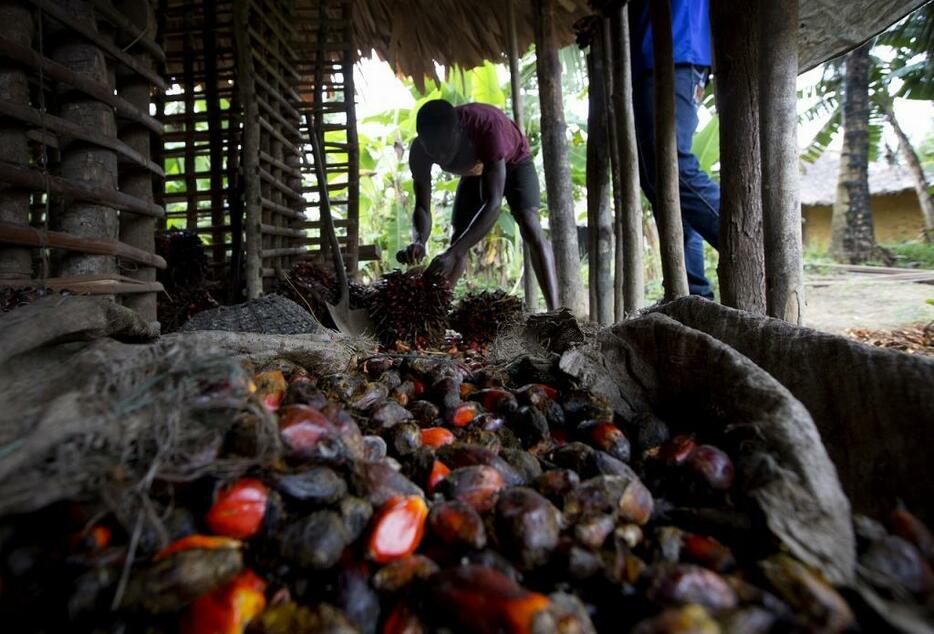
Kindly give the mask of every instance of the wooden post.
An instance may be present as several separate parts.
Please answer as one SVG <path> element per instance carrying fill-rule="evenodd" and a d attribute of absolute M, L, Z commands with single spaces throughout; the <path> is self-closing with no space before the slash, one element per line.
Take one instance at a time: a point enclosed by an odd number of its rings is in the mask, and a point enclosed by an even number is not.
<path fill-rule="evenodd" d="M 32 46 L 34 27 L 30 8 L 15 0 L 3 0 L 0 4 L 0 33 L 4 38 L 27 48 Z M 24 168 L 29 165 L 30 153 L 26 131 L 22 123 L 11 119 L 1 119 L 0 124 L 0 154 L 5 161 Z M 29 82 L 22 66 L 5 61 L 0 66 L 0 99 L 24 106 L 29 105 Z M 30 212 L 30 190 L 23 188 L 11 187 L 7 185 L 0 189 L 0 222 L 28 225 Z M 3 245 L 0 249 L 0 279 L 5 281 L 18 280 L 26 281 L 32 279 L 32 261 L 30 249 L 13 247 Z"/>
<path fill-rule="evenodd" d="M 521 80 L 519 68 L 519 59 L 518 42 L 515 15 L 515 0 L 507 0 L 507 18 L 509 33 L 509 48 L 508 55 L 509 59 L 511 90 L 511 98 L 514 122 L 525 135 L 524 116 L 521 92 Z M 523 291 L 526 307 L 529 312 L 534 312 L 538 304 L 538 296 L 534 272 L 532 267 L 531 256 L 528 246 L 523 239 L 522 245 L 523 265 Z"/>
<path fill-rule="evenodd" d="M 261 213 L 259 159 L 260 132 L 258 106 L 256 101 L 252 53 L 247 28 L 249 17 L 249 0 L 234 0 L 234 34 L 236 53 L 238 94 L 243 112 L 243 131 L 241 145 L 243 188 L 246 242 L 246 272 L 247 299 L 255 299 L 263 294 L 261 248 Z"/>
<path fill-rule="evenodd" d="M 223 176 L 223 135 L 218 87 L 217 22 L 217 0 L 204 0 L 203 44 L 205 81 L 204 91 L 208 121 L 209 139 L 209 159 L 211 199 L 211 224 L 214 228 L 211 234 L 212 246 L 212 262 L 220 266 L 215 271 L 219 279 L 230 279 L 224 275 L 225 269 L 222 265 L 226 261 L 225 238 L 225 220 Z"/>
<path fill-rule="evenodd" d="M 623 210 L 621 186 L 622 178 L 620 171 L 619 138 L 617 119 L 614 109 L 614 101 L 617 81 L 616 75 L 616 62 L 613 49 L 613 26 L 611 17 L 604 17 L 602 28 L 604 61 L 603 65 L 605 85 L 607 93 L 607 116 L 612 197 L 612 223 L 614 251 L 612 258 L 613 278 L 612 282 L 613 302 L 613 316 L 615 321 L 619 321 L 624 302 L 623 289 L 624 263 L 622 247 L 622 230 L 621 221 Z"/>
<path fill-rule="evenodd" d="M 801 323 L 804 294 L 801 252 L 802 247 L 797 135 L 797 106 L 796 83 L 798 72 L 798 0 L 784 0 L 780 2 L 763 2 L 759 18 L 760 40 L 769 44 L 762 47 L 759 70 L 759 82 L 761 114 L 760 129 L 760 144 L 762 155 L 762 173 L 768 176 L 762 180 L 767 313 L 795 324 Z"/>
<path fill-rule="evenodd" d="M 617 275 L 622 271 L 623 283 L 623 302 L 615 305 L 615 316 L 618 321 L 628 314 L 643 307 L 644 301 L 644 267 L 643 224 L 632 88 L 632 80 L 628 9 L 624 4 L 612 17 L 612 45 L 615 67 L 613 87 L 613 109 L 617 123 L 620 182 L 620 193 L 622 213 L 616 217 L 617 235 L 621 237 L 616 246 Z"/>
<path fill-rule="evenodd" d="M 721 217 L 719 273 L 721 301 L 725 305 L 764 315 L 766 309 L 765 290 L 765 269 L 763 245 L 758 96 L 759 9 L 761 0 L 712 0 L 711 17 L 717 72 L 717 104 L 720 117 L 721 177 Z"/>
<path fill-rule="evenodd" d="M 70 69 L 112 89 L 111 75 L 102 51 L 87 39 L 74 32 L 71 28 L 48 21 L 45 26 L 45 42 L 51 53 L 50 57 Z M 74 140 L 61 148 L 61 174 L 63 178 L 116 191 L 118 176 L 117 154 L 114 150 Z M 76 237 L 115 239 L 118 234 L 118 211 L 112 207 L 79 200 L 69 200 L 60 215 L 49 220 L 53 228 Z M 109 105 L 63 87 L 59 99 L 60 115 L 63 120 L 106 138 L 116 138 L 117 129 L 113 110 Z M 63 253 L 54 274 L 61 276 L 111 274 L 117 273 L 116 258 L 108 255 L 89 255 L 78 252 Z M 92 6 L 87 0 L 69 0 L 60 2 L 60 8 L 66 9 L 72 17 L 82 22 L 92 32 L 98 31 Z M 105 34 L 100 33 L 101 42 L 106 40 Z"/>
<path fill-rule="evenodd" d="M 613 249 L 613 224 L 610 203 L 608 108 L 607 103 L 608 97 L 604 71 L 605 55 L 602 18 L 596 18 L 592 24 L 591 39 L 587 58 L 589 81 L 589 97 L 587 155 L 587 193 L 591 311 L 590 320 L 606 325 L 613 321 L 613 293 L 611 271 L 611 264 Z"/>
<path fill-rule="evenodd" d="M 670 0 L 650 0 L 649 6 L 653 37 L 655 105 L 656 189 L 655 216 L 659 231 L 662 267 L 666 299 L 672 300 L 689 294 L 685 264 L 679 188 L 677 154 L 674 71 L 671 4 Z"/>
<path fill-rule="evenodd" d="M 559 290 L 559 303 L 581 317 L 586 312 L 586 302 L 581 281 L 577 231 L 571 194 L 572 187 L 570 174 L 561 82 L 561 67 L 554 32 L 554 0 L 534 0 L 535 18 L 536 62 L 541 112 L 541 136 L 549 210 L 549 226 L 555 257 Z"/>
<path fill-rule="evenodd" d="M 184 22 L 185 33 L 183 37 L 183 46 L 184 56 L 183 60 L 184 102 L 185 113 L 184 118 L 184 134 L 185 138 L 184 157 L 186 207 L 186 229 L 190 231 L 196 231 L 198 223 L 198 212 L 196 166 L 195 129 L 195 97 L 194 92 L 196 81 L 194 77 L 194 63 L 192 15 L 190 11 L 185 13 Z"/>
<path fill-rule="evenodd" d="M 154 236 L 156 222 L 154 217 L 129 213 L 120 213 L 120 240 L 128 245 L 151 253 L 155 253 Z M 152 203 L 154 197 L 151 171 L 137 164 L 127 164 L 121 167 L 119 183 L 121 192 L 135 197 L 147 203 Z M 148 80 L 134 72 L 123 69 L 118 75 L 118 93 L 132 105 L 145 112 L 149 109 L 151 86 Z M 147 0 L 124 0 L 120 5 L 121 11 L 137 29 L 151 31 L 155 25 L 155 15 Z M 138 123 L 128 122 L 120 129 L 120 140 L 143 156 L 150 156 L 150 130 Z M 157 320 L 157 298 L 155 293 L 135 293 L 124 296 L 122 304 L 134 310 L 146 321 Z M 156 282 L 156 273 L 153 267 L 140 267 L 127 273 L 128 277 L 148 283 Z M 138 63 L 147 69 L 155 67 L 151 53 L 142 49 L 131 53 Z"/>

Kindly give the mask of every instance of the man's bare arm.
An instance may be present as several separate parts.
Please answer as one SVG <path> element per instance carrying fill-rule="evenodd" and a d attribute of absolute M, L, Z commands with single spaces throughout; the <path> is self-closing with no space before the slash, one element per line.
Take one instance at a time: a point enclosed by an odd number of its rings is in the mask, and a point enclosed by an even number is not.
<path fill-rule="evenodd" d="M 481 207 L 477 211 L 467 228 L 455 242 L 449 247 L 448 251 L 459 257 L 466 255 L 470 249 L 487 235 L 494 225 L 499 215 L 501 206 L 506 176 L 505 160 L 501 159 L 496 162 L 485 164 L 481 180 L 481 195 L 483 202 Z"/>
<path fill-rule="evenodd" d="M 432 227 L 431 204 L 431 160 L 416 137 L 411 146 L 409 156 L 409 164 L 413 179 L 413 184 L 415 199 L 415 207 L 412 218 L 412 243 L 405 249 L 397 253 L 397 259 L 403 264 L 414 264 L 420 261 L 425 255 L 426 251 L 425 246 L 429 239 Z"/>

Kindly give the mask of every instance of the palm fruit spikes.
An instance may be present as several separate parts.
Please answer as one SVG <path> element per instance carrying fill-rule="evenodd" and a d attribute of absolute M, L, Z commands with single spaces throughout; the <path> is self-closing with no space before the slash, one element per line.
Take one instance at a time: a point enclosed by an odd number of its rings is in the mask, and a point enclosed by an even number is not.
<path fill-rule="evenodd" d="M 452 293 L 449 283 L 441 276 L 417 269 L 405 271 L 395 270 L 385 275 L 373 285 L 368 301 L 368 309 L 375 327 L 375 332 L 381 343 L 387 347 L 402 344 L 423 348 L 438 344 L 442 341 L 448 325 L 448 312 L 450 308 Z"/>
<path fill-rule="evenodd" d="M 521 321 L 523 310 L 522 300 L 499 289 L 467 294 L 458 301 L 450 317 L 451 328 L 460 333 L 465 344 L 485 345 L 491 343 L 502 329 Z"/>

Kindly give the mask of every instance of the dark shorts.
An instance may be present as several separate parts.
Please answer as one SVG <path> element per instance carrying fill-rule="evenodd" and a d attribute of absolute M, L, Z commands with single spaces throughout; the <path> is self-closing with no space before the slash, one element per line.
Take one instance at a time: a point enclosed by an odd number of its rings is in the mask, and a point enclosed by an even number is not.
<path fill-rule="evenodd" d="M 530 158 L 507 168 L 506 178 L 503 195 L 510 209 L 513 214 L 526 209 L 538 209 L 540 205 L 540 192 L 538 179 L 533 160 Z M 452 217 L 452 241 L 457 239 L 467 228 L 482 204 L 481 186 L 482 176 L 466 176 L 461 178 L 455 196 Z"/>

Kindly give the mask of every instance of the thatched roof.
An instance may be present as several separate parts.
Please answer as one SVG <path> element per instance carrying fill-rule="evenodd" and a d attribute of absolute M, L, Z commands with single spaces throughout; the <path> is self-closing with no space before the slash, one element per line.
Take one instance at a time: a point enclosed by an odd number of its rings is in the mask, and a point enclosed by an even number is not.
<path fill-rule="evenodd" d="M 813 164 L 803 163 L 800 184 L 800 192 L 801 204 L 811 206 L 833 204 L 836 196 L 836 189 L 840 158 L 840 153 L 827 151 Z M 913 189 L 913 179 L 907 167 L 890 163 L 886 161 L 879 161 L 869 164 L 869 182 L 870 194 L 873 196 L 898 194 Z"/>

